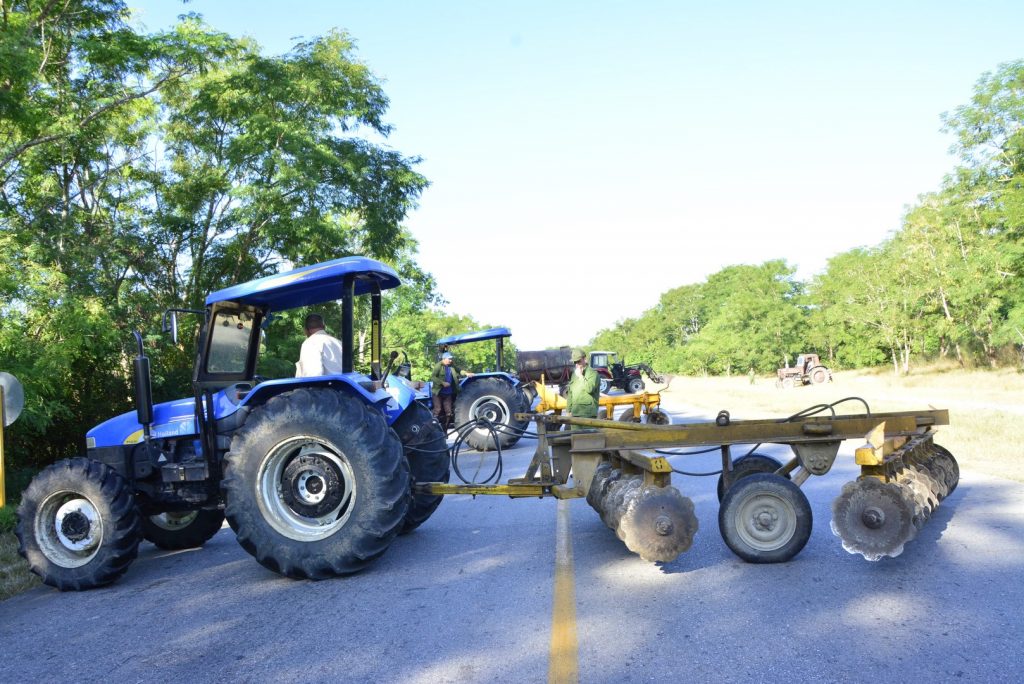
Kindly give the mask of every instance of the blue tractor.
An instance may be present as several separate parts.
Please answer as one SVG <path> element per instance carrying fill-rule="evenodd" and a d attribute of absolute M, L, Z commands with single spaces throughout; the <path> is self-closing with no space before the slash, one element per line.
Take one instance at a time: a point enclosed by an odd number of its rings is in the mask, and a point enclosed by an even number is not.
<path fill-rule="evenodd" d="M 143 538 L 165 549 L 200 547 L 221 528 L 225 516 L 241 545 L 263 565 L 288 577 L 318 579 L 356 572 L 384 553 L 396 536 L 420 526 L 438 506 L 442 496 L 412 492 L 415 482 L 448 482 L 449 458 L 444 432 L 408 380 L 390 373 L 396 352 L 382 368 L 381 292 L 401 284 L 393 269 L 369 258 L 350 257 L 293 270 L 220 290 L 207 296 L 203 316 L 192 379 L 193 397 L 153 405 L 148 360 L 137 332 L 138 355 L 134 360 L 136 410 L 108 420 L 86 433 L 87 455 L 58 462 L 40 472 L 22 495 L 16 530 L 21 553 L 44 582 L 62 590 L 91 588 L 112 582 L 128 569 Z M 273 312 L 341 300 L 342 373 L 317 377 L 264 379 L 256 374 L 261 338 Z M 371 355 L 368 375 L 353 370 L 353 316 L 355 296 L 370 295 Z M 165 312 L 165 327 L 177 341 L 177 315 L 184 309 Z"/>
<path fill-rule="evenodd" d="M 437 343 L 441 351 L 463 344 L 495 340 L 495 365 L 493 371 L 475 374 L 460 381 L 460 388 L 455 400 L 454 410 L 456 426 L 473 426 L 464 439 L 470 446 L 481 451 L 512 447 L 520 438 L 529 423 L 515 419 L 515 413 L 529 411 L 534 396 L 526 392 L 515 375 L 502 371 L 504 358 L 504 340 L 512 335 L 508 328 L 498 327 L 485 330 L 458 334 L 439 339 Z"/>

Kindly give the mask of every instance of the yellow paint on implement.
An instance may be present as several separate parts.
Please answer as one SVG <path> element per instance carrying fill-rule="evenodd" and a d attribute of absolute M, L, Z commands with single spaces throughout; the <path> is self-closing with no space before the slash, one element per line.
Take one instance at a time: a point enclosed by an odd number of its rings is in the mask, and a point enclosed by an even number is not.
<path fill-rule="evenodd" d="M 570 682 L 574 683 L 579 681 L 578 647 L 576 620 L 573 555 L 570 531 L 570 509 L 568 500 L 559 500 L 558 505 L 558 515 L 556 525 L 556 561 L 553 601 L 552 627 L 549 659 L 548 682 L 552 684 Z"/>

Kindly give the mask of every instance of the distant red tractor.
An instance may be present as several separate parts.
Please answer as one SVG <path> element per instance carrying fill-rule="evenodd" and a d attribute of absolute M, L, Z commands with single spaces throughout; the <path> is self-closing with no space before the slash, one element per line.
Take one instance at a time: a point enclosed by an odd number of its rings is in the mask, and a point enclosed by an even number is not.
<path fill-rule="evenodd" d="M 833 381 L 830 369 L 822 365 L 817 354 L 807 353 L 798 356 L 793 367 L 778 368 L 776 386 L 782 388 L 789 388 L 799 385 L 820 384 Z"/>
<path fill-rule="evenodd" d="M 600 378 L 600 393 L 606 393 L 611 389 L 617 387 L 628 393 L 633 394 L 643 392 L 645 388 L 642 373 L 648 376 L 654 383 L 661 383 L 665 380 L 649 366 L 642 363 L 627 365 L 620 361 L 616 361 L 617 353 L 612 351 L 591 351 L 590 356 L 590 365 L 598 374 Z"/>

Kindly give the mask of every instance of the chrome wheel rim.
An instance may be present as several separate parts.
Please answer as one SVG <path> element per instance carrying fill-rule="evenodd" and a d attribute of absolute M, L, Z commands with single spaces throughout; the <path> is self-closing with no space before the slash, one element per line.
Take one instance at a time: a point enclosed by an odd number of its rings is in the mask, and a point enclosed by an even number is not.
<path fill-rule="evenodd" d="M 265 458 L 256 481 L 258 506 L 265 519 L 277 532 L 293 540 L 307 542 L 320 540 L 329 537 L 343 527 L 349 519 L 357 499 L 357 491 L 354 473 L 349 461 L 340 449 L 313 436 L 302 435 L 285 440 L 274 447 Z"/>

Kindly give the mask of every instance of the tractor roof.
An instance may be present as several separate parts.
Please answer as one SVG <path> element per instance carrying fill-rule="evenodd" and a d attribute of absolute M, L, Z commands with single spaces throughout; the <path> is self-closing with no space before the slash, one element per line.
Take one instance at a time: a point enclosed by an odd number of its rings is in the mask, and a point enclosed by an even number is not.
<path fill-rule="evenodd" d="M 349 276 L 354 276 L 354 294 L 359 295 L 370 292 L 373 283 L 377 283 L 382 291 L 400 285 L 400 280 L 392 268 L 375 260 L 359 256 L 343 258 L 300 268 L 236 285 L 211 293 L 206 299 L 206 305 L 227 301 L 262 307 L 272 310 L 281 310 L 333 301 L 341 298 L 344 279 Z"/>
<path fill-rule="evenodd" d="M 485 330 L 463 333 L 442 338 L 437 341 L 437 345 L 457 345 L 472 342 L 483 341 L 511 336 L 511 332 L 508 328 L 502 327 L 498 327 Z"/>

